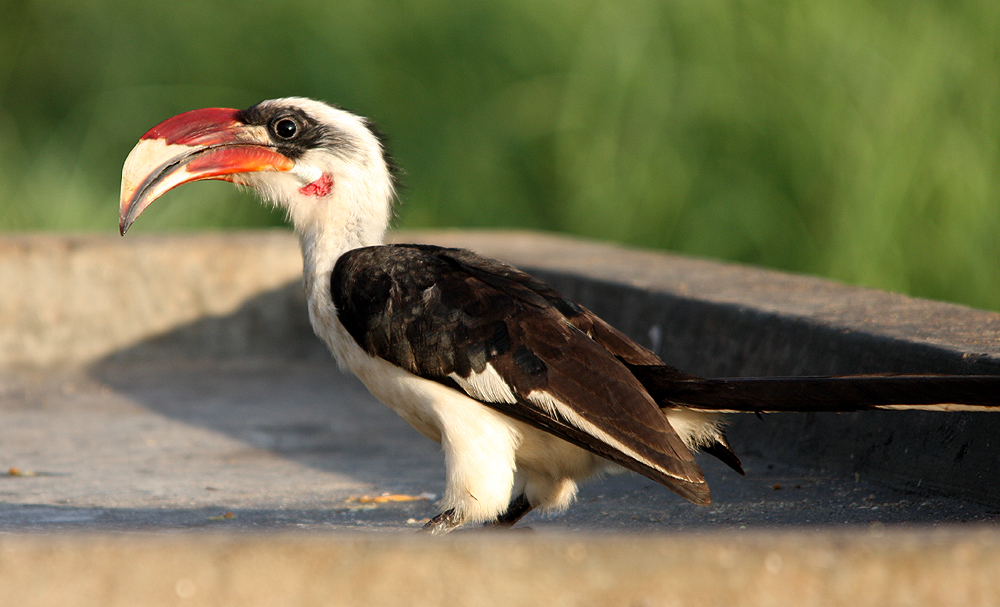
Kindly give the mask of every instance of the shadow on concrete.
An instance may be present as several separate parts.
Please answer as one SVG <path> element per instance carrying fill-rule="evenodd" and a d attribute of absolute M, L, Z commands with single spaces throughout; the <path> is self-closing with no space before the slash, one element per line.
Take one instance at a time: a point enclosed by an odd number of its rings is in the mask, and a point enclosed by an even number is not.
<path fill-rule="evenodd" d="M 443 475 L 438 447 L 420 436 L 391 411 L 376 401 L 356 379 L 340 371 L 323 344 L 315 337 L 309 324 L 299 281 L 250 299 L 230 315 L 201 319 L 116 352 L 89 366 L 91 377 L 158 414 L 187 424 L 205 428 L 314 468 L 337 473 L 388 490 L 416 490 L 423 480 Z M 441 481 L 433 481 L 434 489 L 439 489 Z"/>

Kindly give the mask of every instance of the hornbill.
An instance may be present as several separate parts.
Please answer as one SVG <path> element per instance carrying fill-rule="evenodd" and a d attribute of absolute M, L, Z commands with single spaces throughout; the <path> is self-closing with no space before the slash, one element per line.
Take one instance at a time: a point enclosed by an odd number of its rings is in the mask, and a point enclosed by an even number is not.
<path fill-rule="evenodd" d="M 187 112 L 166 120 L 143 135 L 124 163 L 120 204 L 121 235 L 151 202 L 178 184 L 216 178 L 249 188 L 286 211 L 301 244 L 310 323 L 343 368 L 351 371 L 382 401 L 427 437 L 442 444 L 448 477 L 439 512 L 423 529 L 442 534 L 468 522 L 510 526 L 531 509 L 562 510 L 574 499 L 578 482 L 616 464 L 651 478 L 696 504 L 710 503 L 710 491 L 692 453 L 699 449 L 716 456 L 742 474 L 741 463 L 728 444 L 720 424 L 721 412 L 832 411 L 910 407 L 957 409 L 996 407 L 1000 401 L 1000 377 L 931 375 L 729 379 L 705 379 L 676 370 L 590 312 L 523 271 L 465 250 L 414 244 L 383 245 L 395 197 L 393 175 L 382 143 L 367 120 L 327 104 L 301 97 L 264 101 L 244 110 L 213 108 Z"/>

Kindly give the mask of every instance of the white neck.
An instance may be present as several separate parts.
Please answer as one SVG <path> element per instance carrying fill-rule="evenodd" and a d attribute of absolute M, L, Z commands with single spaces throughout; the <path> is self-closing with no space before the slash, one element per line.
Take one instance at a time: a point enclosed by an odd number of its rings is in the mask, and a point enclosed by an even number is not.
<path fill-rule="evenodd" d="M 307 196 L 297 192 L 287 206 L 302 251 L 307 292 L 312 295 L 315 287 L 322 284 L 325 289 L 330 274 L 338 258 L 345 252 L 356 248 L 382 244 L 390 217 L 393 189 L 388 173 L 383 167 L 379 180 L 370 173 L 362 178 L 340 172 L 332 177 L 334 184 L 328 197 Z"/>
<path fill-rule="evenodd" d="M 393 191 L 388 172 L 383 170 L 384 179 L 359 183 L 364 187 L 354 187 L 358 182 L 345 177 L 342 173 L 334 174 L 332 179 L 334 184 L 328 196 L 308 196 L 296 190 L 281 201 L 287 209 L 300 243 L 303 259 L 303 277 L 311 324 L 328 345 L 342 368 L 351 368 L 350 362 L 352 354 L 357 348 L 338 320 L 331 290 L 330 276 L 337 261 L 345 252 L 356 248 L 381 244 L 389 221 Z"/>

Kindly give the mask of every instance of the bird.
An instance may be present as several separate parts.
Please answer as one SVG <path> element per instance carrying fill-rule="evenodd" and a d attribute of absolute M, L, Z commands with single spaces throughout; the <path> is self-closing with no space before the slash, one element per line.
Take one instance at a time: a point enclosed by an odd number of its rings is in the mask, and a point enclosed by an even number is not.
<path fill-rule="evenodd" d="M 316 334 L 329 348 L 341 369 L 354 373 L 373 395 L 443 450 L 446 479 L 438 512 L 421 529 L 439 535 L 470 524 L 507 528 L 531 511 L 562 512 L 573 502 L 581 482 L 608 470 L 624 468 L 648 477 L 695 504 L 709 504 L 712 495 L 693 454 L 703 450 L 743 475 L 742 465 L 724 434 L 723 413 L 789 411 L 852 411 L 882 408 L 923 408 L 941 410 L 991 410 L 1000 404 L 1000 376 L 893 375 L 820 377 L 702 378 L 666 365 L 657 355 L 536 278 L 505 263 L 466 250 L 422 244 L 384 244 L 397 196 L 394 167 L 378 129 L 368 120 L 331 104 L 299 96 L 263 101 L 246 109 L 212 108 L 189 111 L 165 120 L 145 133 L 127 157 L 122 172 L 119 227 L 122 237 L 143 210 L 166 192 L 187 182 L 221 179 L 252 191 L 285 212 L 300 243 L 309 319 Z"/>

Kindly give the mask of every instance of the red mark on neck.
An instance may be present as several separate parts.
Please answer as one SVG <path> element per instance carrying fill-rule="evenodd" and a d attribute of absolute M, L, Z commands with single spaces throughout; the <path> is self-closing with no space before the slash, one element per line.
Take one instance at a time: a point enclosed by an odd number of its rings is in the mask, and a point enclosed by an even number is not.
<path fill-rule="evenodd" d="M 319 179 L 300 188 L 299 191 L 302 195 L 308 196 L 323 197 L 328 196 L 332 190 L 333 184 L 331 177 L 324 173 Z"/>

